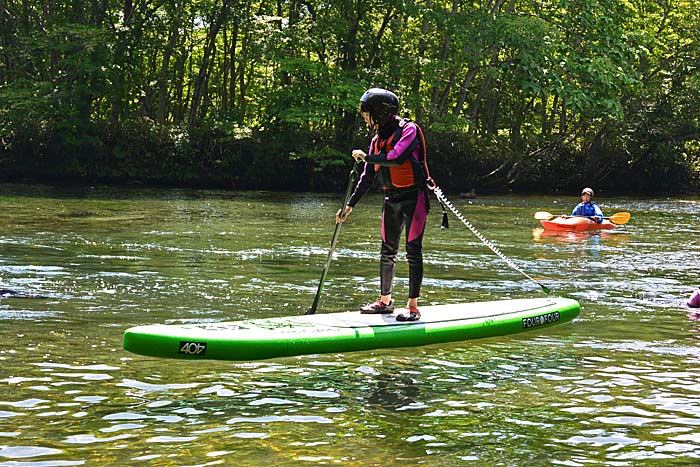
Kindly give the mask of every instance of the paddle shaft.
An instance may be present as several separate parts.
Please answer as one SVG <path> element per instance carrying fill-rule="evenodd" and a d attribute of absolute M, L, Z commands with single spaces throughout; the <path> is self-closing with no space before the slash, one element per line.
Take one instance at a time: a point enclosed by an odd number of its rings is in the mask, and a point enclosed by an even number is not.
<path fill-rule="evenodd" d="M 311 315 L 315 313 L 319 302 L 325 278 L 334 254 L 339 234 L 343 220 L 344 211 L 357 176 L 357 170 L 359 167 L 361 161 L 357 160 L 350 171 L 348 182 L 343 200 L 340 209 L 341 222 L 336 223 L 334 233 L 331 242 L 330 247 L 324 268 L 322 272 L 316 293 L 313 303 L 305 314 L 307 315 Z"/>

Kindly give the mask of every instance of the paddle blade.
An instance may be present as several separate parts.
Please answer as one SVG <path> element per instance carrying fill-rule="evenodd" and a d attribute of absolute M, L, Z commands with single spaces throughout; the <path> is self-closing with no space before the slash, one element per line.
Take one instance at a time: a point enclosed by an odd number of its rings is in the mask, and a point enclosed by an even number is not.
<path fill-rule="evenodd" d="M 539 211 L 534 214 L 534 218 L 538 220 L 549 220 L 553 218 L 555 216 L 548 212 L 544 211 Z"/>
<path fill-rule="evenodd" d="M 630 220 L 631 216 L 632 215 L 628 212 L 618 212 L 620 213 L 613 214 L 609 219 L 612 223 L 620 225 L 624 225 L 625 224 Z"/>

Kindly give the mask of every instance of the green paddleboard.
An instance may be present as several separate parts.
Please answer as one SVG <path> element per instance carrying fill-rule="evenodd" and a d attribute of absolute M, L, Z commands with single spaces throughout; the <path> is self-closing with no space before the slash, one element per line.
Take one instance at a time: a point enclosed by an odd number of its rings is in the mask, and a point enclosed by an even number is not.
<path fill-rule="evenodd" d="M 135 327 L 126 330 L 123 339 L 123 349 L 141 355 L 166 358 L 247 361 L 308 354 L 335 353 L 395 347 L 406 347 L 507 335 L 540 329 L 572 320 L 580 313 L 580 304 L 575 300 L 563 298 L 540 298 L 479 302 L 421 307 L 422 319 L 413 323 L 397 322 L 394 315 L 365 315 L 355 312 L 306 315 L 214 323 L 191 324 L 151 325 Z"/>

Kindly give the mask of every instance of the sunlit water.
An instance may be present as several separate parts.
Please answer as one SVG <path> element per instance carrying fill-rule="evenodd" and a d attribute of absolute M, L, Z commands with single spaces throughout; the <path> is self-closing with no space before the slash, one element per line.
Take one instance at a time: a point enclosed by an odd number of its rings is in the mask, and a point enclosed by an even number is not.
<path fill-rule="evenodd" d="M 517 336 L 416 348 L 298 357 L 246 363 L 162 360 L 131 355 L 121 349 L 122 332 L 139 324 L 209 321 L 302 314 L 311 304 L 326 256 L 340 197 L 331 195 L 94 188 L 79 190 L 0 185 L 0 287 L 47 298 L 0 298 L 0 466 L 272 466 L 331 465 L 364 466 L 536 466 L 543 465 L 680 466 L 700 464 L 700 316 L 683 305 L 698 282 L 700 200 L 696 199 L 599 199 L 607 213 L 630 211 L 633 219 L 619 230 L 598 234 L 548 236 L 535 228 L 534 211 L 567 212 L 577 197 L 486 197 L 453 201 L 469 220 L 523 269 L 559 294 L 580 300 L 583 314 L 573 323 Z M 426 278 L 422 303 L 443 303 L 543 296 L 541 290 L 491 253 L 453 216 L 450 230 L 441 231 L 439 206 L 434 202 L 425 241 Z M 377 297 L 380 199 L 372 195 L 359 205 L 343 228 L 318 313 L 351 310 Z M 395 293 L 398 301 L 406 300 L 406 264 L 401 261 Z"/>

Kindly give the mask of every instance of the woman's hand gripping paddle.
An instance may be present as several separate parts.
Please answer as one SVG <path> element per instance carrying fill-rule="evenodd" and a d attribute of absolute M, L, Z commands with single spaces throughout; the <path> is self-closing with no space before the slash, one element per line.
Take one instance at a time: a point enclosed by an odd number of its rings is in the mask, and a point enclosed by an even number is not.
<path fill-rule="evenodd" d="M 330 247 L 324 269 L 323 269 L 314 300 L 312 306 L 307 310 L 306 315 L 311 315 L 315 313 L 318 305 L 326 274 L 329 268 L 336 246 L 341 226 L 344 220 L 344 217 L 341 213 L 340 221 L 336 223 L 336 224 Z M 344 213 L 352 189 L 356 180 L 358 169 L 362 163 L 360 159 L 357 158 L 350 172 L 344 198 L 339 212 Z"/>
<path fill-rule="evenodd" d="M 613 223 L 618 225 L 622 225 L 627 224 L 631 217 L 631 214 L 628 212 L 620 212 L 608 217 L 603 217 L 603 219 L 609 219 Z M 590 218 L 592 216 L 566 216 L 568 215 L 557 216 L 545 211 L 539 211 L 534 214 L 535 219 L 540 220 L 549 220 L 555 217 L 586 217 Z"/>

